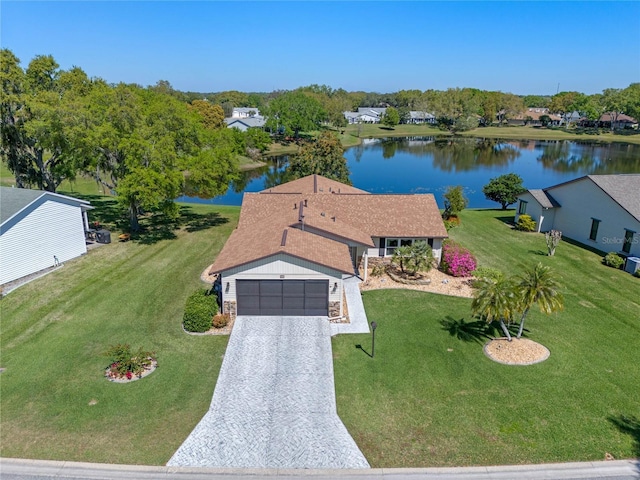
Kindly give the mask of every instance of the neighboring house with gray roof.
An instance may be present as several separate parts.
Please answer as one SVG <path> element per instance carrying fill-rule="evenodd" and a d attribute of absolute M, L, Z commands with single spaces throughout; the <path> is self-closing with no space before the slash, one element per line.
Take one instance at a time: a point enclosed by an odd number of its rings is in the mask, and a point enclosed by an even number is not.
<path fill-rule="evenodd" d="M 92 209 L 89 202 L 58 194 L 44 191 L 4 187 L 0 187 L 0 285 L 7 283 L 87 253 L 85 232 L 88 228 L 87 210 Z"/>
<path fill-rule="evenodd" d="M 390 257 L 397 247 L 423 240 L 429 243 L 436 258 L 440 258 L 442 241 L 448 236 L 434 197 L 430 194 L 384 195 L 373 194 L 318 175 L 312 175 L 256 193 L 245 193 L 238 225 L 211 266 L 209 274 L 219 274 L 223 311 L 232 315 L 308 315 L 336 317 L 343 315 L 343 279 L 358 275 L 360 266 L 365 271 L 370 257 Z"/>
<path fill-rule="evenodd" d="M 345 118 L 350 124 L 359 123 L 380 123 L 381 119 L 384 115 L 387 109 L 383 107 L 359 107 L 357 112 L 343 112 Z"/>
<path fill-rule="evenodd" d="M 409 111 L 409 117 L 407 120 L 408 123 L 413 124 L 425 124 L 423 123 L 433 124 L 437 123 L 436 116 L 432 113 L 424 111 Z"/>
<path fill-rule="evenodd" d="M 516 223 L 521 214 L 529 214 L 537 223 L 538 231 L 545 232 L 553 229 L 562 231 L 563 236 L 605 252 L 615 252 L 630 256 L 640 256 L 640 174 L 622 174 L 618 175 L 589 175 L 540 190 L 529 190 L 519 196 L 515 219 Z"/>
<path fill-rule="evenodd" d="M 238 129 L 242 131 L 246 131 L 250 128 L 263 128 L 265 124 L 265 118 L 260 116 L 253 116 L 255 117 L 233 118 L 224 118 L 228 128 L 234 128 Z"/>

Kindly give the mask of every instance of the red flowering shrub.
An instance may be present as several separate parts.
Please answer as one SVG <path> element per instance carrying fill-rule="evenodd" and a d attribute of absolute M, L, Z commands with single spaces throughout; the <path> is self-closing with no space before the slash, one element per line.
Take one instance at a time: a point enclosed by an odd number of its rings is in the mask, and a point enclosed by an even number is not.
<path fill-rule="evenodd" d="M 455 277 L 465 277 L 470 275 L 476 269 L 477 261 L 470 251 L 456 243 L 450 240 L 446 240 L 443 244 L 442 255 L 440 267 L 442 271 Z"/>
<path fill-rule="evenodd" d="M 121 379 L 125 378 L 131 380 L 135 374 L 139 379 L 145 371 L 150 369 L 155 360 L 154 353 L 145 351 L 141 348 L 136 352 L 132 352 L 129 344 L 119 344 L 111 347 L 105 354 L 113 359 L 105 374 L 110 379 Z"/>

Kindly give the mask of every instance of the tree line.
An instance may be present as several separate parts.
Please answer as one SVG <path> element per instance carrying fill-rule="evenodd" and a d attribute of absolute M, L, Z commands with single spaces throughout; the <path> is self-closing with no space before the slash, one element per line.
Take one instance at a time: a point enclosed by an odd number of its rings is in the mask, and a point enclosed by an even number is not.
<path fill-rule="evenodd" d="M 613 122 L 622 113 L 640 119 L 640 83 L 634 83 L 623 89 L 609 88 L 597 94 L 589 95 L 575 91 L 565 91 L 552 95 L 524 95 L 471 88 L 451 88 L 444 90 L 402 90 L 392 93 L 382 93 L 358 91 L 350 92 L 340 88 L 336 89 L 326 85 L 310 85 L 287 91 L 282 90 L 265 93 L 230 91 L 206 94 L 173 92 L 177 96 L 187 99 L 204 98 L 223 107 L 228 117 L 233 107 L 254 107 L 268 118 L 268 128 L 275 130 L 282 127 L 289 133 L 307 129 L 311 130 L 324 123 L 337 127 L 345 127 L 344 111 L 355 111 L 360 107 L 391 107 L 393 116 L 397 115 L 397 119 L 390 120 L 390 125 L 409 122 L 409 111 L 423 111 L 435 115 L 439 123 L 454 131 L 468 130 L 481 125 L 499 124 L 524 113 L 528 107 L 548 108 L 552 112 L 563 116 L 566 125 L 570 123 L 572 113 L 577 112 L 586 119 L 596 122 L 604 113 L 613 113 Z"/>
<path fill-rule="evenodd" d="M 33 188 L 54 192 L 64 180 L 73 180 L 79 175 L 89 176 L 116 195 L 121 206 L 128 214 L 132 232 L 138 230 L 140 213 L 147 211 L 158 211 L 175 218 L 178 210 L 174 200 L 183 194 L 208 198 L 223 194 L 238 172 L 238 156 L 266 149 L 271 140 L 261 131 L 245 133 L 225 128 L 223 107 L 196 99 L 190 103 L 180 100 L 161 82 L 149 88 L 124 83 L 110 84 L 99 78 L 90 79 L 79 66 L 63 71 L 51 55 L 43 55 L 34 57 L 26 68 L 22 68 L 19 59 L 7 48 L 0 51 L 0 80 L 2 87 L 2 101 L 0 107 L 0 155 L 14 176 L 16 187 Z"/>
<path fill-rule="evenodd" d="M 0 108 L 0 156 L 14 176 L 16 187 L 30 187 L 54 192 L 64 180 L 73 180 L 79 175 L 89 176 L 116 195 L 119 203 L 129 216 L 131 230 L 136 232 L 141 211 L 160 211 L 170 216 L 178 214 L 174 199 L 183 194 L 208 198 L 223 194 L 231 181 L 237 178 L 239 156 L 257 157 L 268 148 L 272 138 L 262 130 L 250 129 L 246 132 L 226 128 L 225 117 L 230 117 L 234 107 L 252 107 L 264 115 L 266 131 L 297 136 L 301 132 L 316 131 L 327 127 L 342 128 L 346 125 L 344 111 L 354 111 L 361 106 L 390 108 L 384 122 L 393 124 L 407 120 L 410 110 L 432 112 L 446 128 L 463 131 L 521 114 L 526 106 L 546 106 L 553 111 L 566 114 L 576 111 L 594 120 L 605 112 L 625 113 L 640 118 L 640 82 L 623 89 L 608 89 L 597 95 L 587 95 L 577 92 L 562 92 L 550 97 L 526 96 L 467 88 L 453 88 L 442 91 L 403 90 L 393 93 L 349 92 L 324 85 L 312 85 L 291 90 L 266 93 L 230 91 L 207 94 L 177 91 L 164 79 L 149 87 L 126 83 L 110 84 L 99 78 L 91 78 L 78 66 L 63 71 L 51 55 L 38 55 L 24 68 L 11 50 L 1 49 L 0 54 L 0 82 L 3 88 Z M 317 154 L 305 151 L 299 165 L 290 171 L 317 171 Z M 329 158 L 342 156 L 335 139 L 324 137 L 314 148 L 320 152 L 330 151 Z M 348 180 L 341 163 L 334 176 Z"/>

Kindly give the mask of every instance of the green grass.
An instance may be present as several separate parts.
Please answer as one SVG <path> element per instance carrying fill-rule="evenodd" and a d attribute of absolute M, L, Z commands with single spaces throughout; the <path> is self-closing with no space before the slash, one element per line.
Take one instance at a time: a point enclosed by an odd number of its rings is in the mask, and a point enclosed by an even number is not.
<path fill-rule="evenodd" d="M 597 135 L 552 129 L 529 127 L 531 126 L 515 126 L 499 127 L 495 126 L 479 128 L 466 132 L 459 133 L 463 136 L 491 138 L 534 140 L 561 140 L 584 141 L 609 142 L 617 142 L 635 144 L 640 144 L 640 133 L 630 134 L 613 134 L 609 132 L 601 133 Z"/>
<path fill-rule="evenodd" d="M 240 208 L 198 205 L 182 206 L 180 220 L 169 225 L 156 219 L 146 220 L 147 231 L 135 241 L 108 244 L 68 263 L 63 268 L 14 291 L 1 300 L 2 318 L 0 366 L 7 369 L 0 376 L 1 399 L 0 406 L 0 456 L 133 464 L 164 464 L 175 451 L 208 409 L 228 336 L 190 336 L 180 330 L 185 299 L 193 290 L 203 285 L 199 279 L 201 273 L 213 260 L 237 222 Z M 102 375 L 110 360 L 101 354 L 115 343 L 126 343 L 156 352 L 159 368 L 143 380 L 125 384 L 110 383 Z M 94 197 L 91 202 L 99 208 L 90 214 L 108 224 L 114 200 Z"/>
<path fill-rule="evenodd" d="M 470 300 L 414 291 L 391 290 L 369 291 L 362 294 L 369 320 L 377 322 L 375 358 L 370 358 L 354 346 L 359 343 L 370 352 L 370 335 L 340 336 L 333 339 L 335 380 L 339 415 L 373 467 L 410 467 L 509 464 L 603 460 L 607 451 L 617 458 L 640 457 L 640 279 L 602 265 L 600 255 L 567 242 L 560 243 L 555 257 L 547 257 L 544 236 L 513 231 L 504 222 L 513 218 L 513 211 L 480 210 L 462 212 L 462 225 L 452 230 L 450 235 L 475 253 L 481 265 L 495 267 L 512 274 L 539 261 L 552 267 L 564 287 L 565 311 L 548 317 L 532 310 L 527 321 L 527 337 L 548 347 L 552 354 L 546 362 L 530 366 L 507 366 L 492 362 L 483 353 L 484 334 L 467 326 L 467 341 L 452 335 L 444 325 L 452 321 L 474 322 L 470 314 Z"/>
<path fill-rule="evenodd" d="M 599 255 L 562 241 L 554 258 L 545 257 L 543 236 L 512 231 L 505 223 L 514 212 L 483 210 L 462 212 L 462 224 L 450 234 L 477 254 L 481 264 L 515 271 L 540 260 L 557 271 L 565 288 L 566 311 L 550 317 L 531 312 L 526 336 L 549 347 L 552 356 L 542 364 L 526 367 L 505 366 L 490 361 L 482 353 L 483 338 L 467 342 L 450 335 L 440 322 L 463 319 L 469 323 L 469 300 L 412 291 L 387 290 L 363 293 L 369 319 L 378 322 L 375 358 L 370 358 L 354 345 L 370 349 L 370 335 L 346 335 L 333 338 L 338 412 L 373 467 L 404 467 L 502 464 L 603 459 L 606 451 L 618 458 L 640 455 L 640 406 L 638 399 L 640 335 L 639 303 L 640 279 L 601 265 Z M 1 299 L 0 366 L 7 369 L 0 376 L 0 456 L 133 464 L 165 464 L 208 409 L 228 337 L 188 336 L 180 328 L 184 300 L 199 284 L 199 274 L 211 263 L 237 222 L 240 208 L 185 204 L 179 221 L 168 224 L 155 218 L 145 219 L 146 231 L 133 242 L 109 244 L 67 264 L 62 269 L 22 287 Z M 156 352 L 160 367 L 145 379 L 128 384 L 113 384 L 102 377 L 109 360 L 101 355 L 110 345 L 122 342 Z M 90 215 L 117 231 L 114 199 L 89 196 L 97 209 Z"/>

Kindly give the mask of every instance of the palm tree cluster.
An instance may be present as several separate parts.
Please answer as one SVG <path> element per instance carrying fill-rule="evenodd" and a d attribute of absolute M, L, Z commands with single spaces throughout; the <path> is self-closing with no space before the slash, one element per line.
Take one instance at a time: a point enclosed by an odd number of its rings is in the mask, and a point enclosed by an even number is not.
<path fill-rule="evenodd" d="M 521 338 L 524 328 L 526 317 L 532 307 L 537 304 L 542 313 L 549 314 L 563 309 L 564 301 L 560 288 L 550 268 L 538 263 L 535 267 L 527 269 L 521 274 L 512 278 L 500 277 L 491 279 L 486 277 L 478 279 L 474 284 L 475 290 L 472 306 L 472 313 L 483 318 L 489 323 L 498 320 L 507 340 L 512 341 L 508 326 L 520 314 L 520 320 L 517 338 Z"/>

